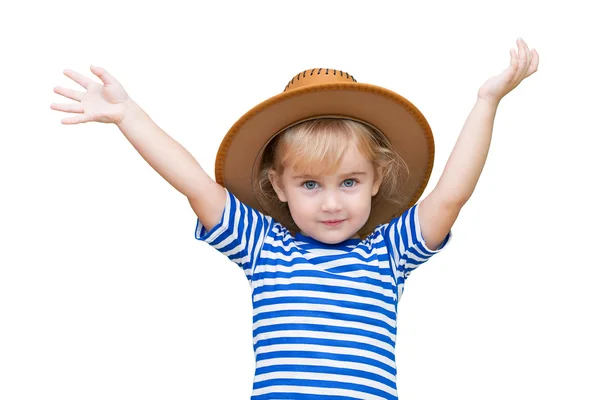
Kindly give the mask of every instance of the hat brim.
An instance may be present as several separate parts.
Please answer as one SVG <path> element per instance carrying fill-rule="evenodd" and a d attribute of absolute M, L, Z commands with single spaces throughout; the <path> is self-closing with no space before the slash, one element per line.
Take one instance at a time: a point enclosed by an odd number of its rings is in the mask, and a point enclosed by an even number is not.
<path fill-rule="evenodd" d="M 431 128 L 422 113 L 409 101 L 395 92 L 370 84 L 350 82 L 346 83 L 330 83 L 303 87 L 278 94 L 257 105 L 241 117 L 226 134 L 219 148 L 215 163 L 215 180 L 226 188 L 245 204 L 277 220 L 276 212 L 264 208 L 254 192 L 259 164 L 265 146 L 278 132 L 300 121 L 321 116 L 340 116 L 363 121 L 375 127 L 386 136 L 392 146 L 407 164 L 409 169 L 408 180 L 397 189 L 398 196 L 406 199 L 399 205 L 383 200 L 373 208 L 369 218 L 358 234 L 363 237 L 372 232 L 377 225 L 391 221 L 416 203 L 426 188 L 433 166 L 435 149 Z"/>

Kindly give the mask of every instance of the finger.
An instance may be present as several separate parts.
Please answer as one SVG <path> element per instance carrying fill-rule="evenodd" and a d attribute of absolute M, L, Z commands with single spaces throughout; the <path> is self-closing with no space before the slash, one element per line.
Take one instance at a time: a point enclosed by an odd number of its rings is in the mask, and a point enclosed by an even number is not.
<path fill-rule="evenodd" d="M 516 75 L 518 79 L 523 75 L 526 70 L 527 57 L 526 52 L 525 44 L 522 38 L 520 38 L 517 40 L 519 52 L 518 53 L 518 70 Z"/>
<path fill-rule="evenodd" d="M 76 116 L 62 119 L 61 122 L 66 125 L 83 123 L 91 121 L 90 117 L 85 115 L 80 115 Z"/>
<path fill-rule="evenodd" d="M 73 113 L 83 114 L 84 113 L 83 106 L 79 103 L 72 104 L 58 103 L 52 103 L 51 105 L 51 109 L 58 111 Z"/>
<path fill-rule="evenodd" d="M 83 87 L 87 89 L 90 84 L 94 83 L 92 80 L 75 71 L 69 69 L 65 69 L 64 74 L 79 84 Z"/>
<path fill-rule="evenodd" d="M 514 80 L 514 76 L 515 77 L 518 70 L 518 63 L 519 61 L 515 50 L 511 48 L 510 52 L 511 58 L 510 64 L 502 73 L 506 82 L 510 82 L 511 84 Z"/>
<path fill-rule="evenodd" d="M 529 68 L 531 58 L 529 49 L 527 43 L 521 38 L 523 45 L 524 54 L 523 55 L 523 61 L 522 65 L 523 65 L 522 69 L 517 77 L 519 81 L 519 82 L 524 79 Z"/>
<path fill-rule="evenodd" d="M 539 55 L 535 49 L 532 49 L 532 58 L 531 63 L 528 70 L 526 74 L 526 78 L 527 77 L 531 75 L 537 71 L 539 63 Z"/>
<path fill-rule="evenodd" d="M 529 67 L 529 63 L 530 65 L 531 59 L 532 57 L 531 52 L 526 42 L 524 42 L 526 50 L 527 56 L 527 70 Z"/>
<path fill-rule="evenodd" d="M 530 72 L 532 60 L 533 57 L 526 42 L 524 42 L 526 50 L 527 56 L 527 60 L 526 64 L 525 69 L 523 72 L 523 74 L 520 78 L 520 79 L 524 79 L 527 77 L 531 74 Z"/>
<path fill-rule="evenodd" d="M 58 94 L 66 97 L 73 100 L 80 101 L 82 100 L 85 95 L 85 93 L 66 88 L 62 87 L 54 87 L 54 92 Z"/>
<path fill-rule="evenodd" d="M 117 83 L 116 79 L 111 75 L 103 68 L 95 66 L 91 66 L 90 68 L 93 73 L 101 79 L 104 84 L 106 84 Z"/>
<path fill-rule="evenodd" d="M 516 70 L 518 66 L 518 58 L 515 50 L 511 48 L 510 52 L 511 58 L 511 60 L 510 67 Z"/>

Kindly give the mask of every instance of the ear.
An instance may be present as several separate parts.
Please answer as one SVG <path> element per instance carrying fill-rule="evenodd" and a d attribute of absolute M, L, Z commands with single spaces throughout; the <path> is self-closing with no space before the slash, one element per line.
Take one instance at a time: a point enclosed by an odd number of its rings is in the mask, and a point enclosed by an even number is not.
<path fill-rule="evenodd" d="M 270 169 L 268 174 L 270 182 L 274 189 L 280 201 L 285 202 L 287 202 L 287 198 L 283 189 L 283 187 L 281 183 L 281 178 L 279 174 L 273 169 Z"/>
<path fill-rule="evenodd" d="M 381 166 L 377 166 L 375 172 L 375 177 L 372 190 L 372 196 L 375 196 L 378 192 L 382 182 L 383 178 L 383 169 Z"/>

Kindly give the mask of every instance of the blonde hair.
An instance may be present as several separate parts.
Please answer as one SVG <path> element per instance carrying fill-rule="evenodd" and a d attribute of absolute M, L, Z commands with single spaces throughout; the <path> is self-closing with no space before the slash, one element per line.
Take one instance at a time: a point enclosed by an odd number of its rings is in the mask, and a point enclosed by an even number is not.
<path fill-rule="evenodd" d="M 267 146 L 263 154 L 256 191 L 261 203 L 279 208 L 283 221 L 278 221 L 292 231 L 297 231 L 298 227 L 293 220 L 286 203 L 280 202 L 269 180 L 269 172 L 272 168 L 280 177 L 285 167 L 290 167 L 309 175 L 323 175 L 335 171 L 339 166 L 346 150 L 350 144 L 355 143 L 362 155 L 373 163 L 377 180 L 377 170 L 381 167 L 382 181 L 378 192 L 373 199 L 374 204 L 381 199 L 399 204 L 403 199 L 396 198 L 398 185 L 403 184 L 408 177 L 408 166 L 391 146 L 385 137 L 367 125 L 353 120 L 337 118 L 320 118 L 303 122 L 287 129 L 275 137 Z"/>

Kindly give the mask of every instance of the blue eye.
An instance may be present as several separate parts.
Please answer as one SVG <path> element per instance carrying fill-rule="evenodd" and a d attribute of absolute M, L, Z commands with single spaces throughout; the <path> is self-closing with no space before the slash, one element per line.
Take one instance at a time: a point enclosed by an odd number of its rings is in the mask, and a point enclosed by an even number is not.
<path fill-rule="evenodd" d="M 354 186 L 354 183 L 357 182 L 353 179 L 346 179 L 345 181 L 344 179 L 343 185 L 346 187 L 350 187 Z M 349 184 L 346 183 L 350 182 L 349 183 Z"/>
<path fill-rule="evenodd" d="M 347 179 L 342 182 L 342 186 L 347 187 L 345 188 L 350 188 L 355 186 L 357 182 L 356 179 Z M 301 185 L 305 188 L 309 190 L 315 189 L 317 186 L 317 182 L 313 181 L 306 181 Z"/>
<path fill-rule="evenodd" d="M 306 181 L 308 182 L 304 182 L 303 185 L 305 188 L 311 190 L 315 188 L 316 186 L 316 182 L 312 181 Z"/>

